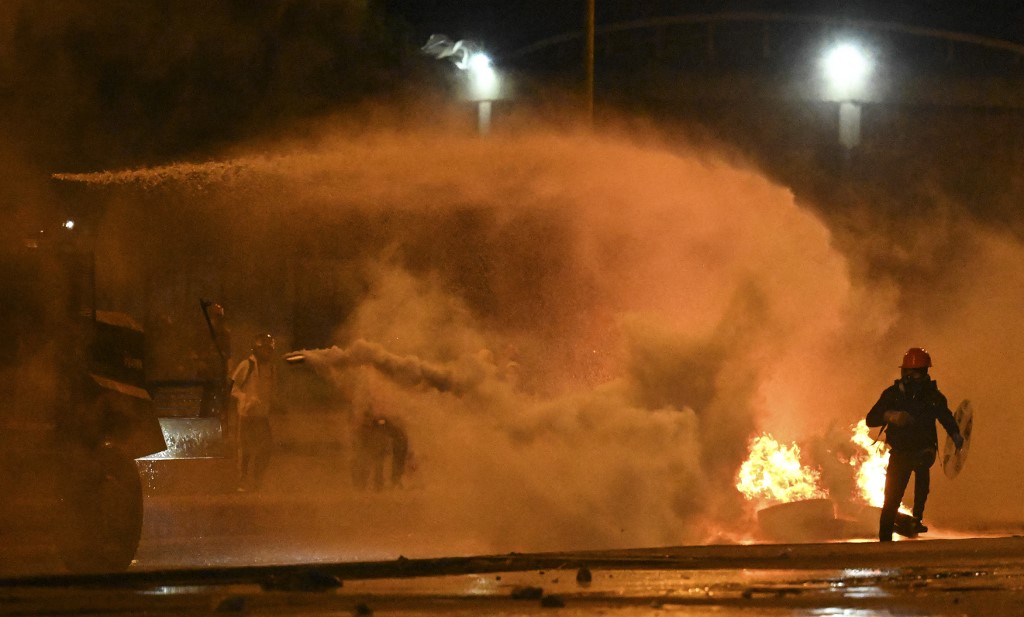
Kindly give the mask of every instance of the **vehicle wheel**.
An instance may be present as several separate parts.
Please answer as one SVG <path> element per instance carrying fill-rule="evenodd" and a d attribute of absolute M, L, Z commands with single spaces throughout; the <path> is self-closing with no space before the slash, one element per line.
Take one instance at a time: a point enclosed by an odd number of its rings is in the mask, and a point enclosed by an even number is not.
<path fill-rule="evenodd" d="M 104 447 L 92 452 L 83 450 L 70 457 L 59 481 L 61 506 L 59 513 L 60 526 L 56 532 L 57 548 L 61 559 L 67 569 L 73 572 L 103 572 L 122 571 L 130 565 L 135 555 L 141 536 L 143 517 L 143 501 L 141 481 L 135 462 L 113 447 Z"/>

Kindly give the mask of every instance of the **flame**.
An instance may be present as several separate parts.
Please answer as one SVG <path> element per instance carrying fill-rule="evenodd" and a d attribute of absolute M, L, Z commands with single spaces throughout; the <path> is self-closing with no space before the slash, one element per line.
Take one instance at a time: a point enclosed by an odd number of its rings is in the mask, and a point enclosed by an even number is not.
<path fill-rule="evenodd" d="M 799 447 L 795 443 L 790 447 L 783 446 L 767 432 L 752 439 L 750 446 L 750 455 L 740 468 L 736 488 L 749 500 L 759 500 L 768 505 L 818 498 L 825 498 L 829 494 L 819 486 L 820 473 L 801 464 Z"/>
<path fill-rule="evenodd" d="M 829 497 L 828 492 L 819 485 L 821 473 L 801 464 L 799 447 L 795 443 L 789 447 L 783 446 L 767 432 L 751 440 L 749 457 L 741 466 L 736 487 L 749 500 L 759 500 L 765 506 L 802 500 Z M 861 420 L 852 428 L 853 434 L 850 440 L 859 450 L 847 461 L 853 471 L 857 488 L 856 497 L 871 506 L 880 508 L 883 504 L 886 473 L 889 457 L 889 446 L 883 441 L 877 441 L 872 437 L 865 421 Z M 907 506 L 901 504 L 900 511 L 909 513 Z"/>
<path fill-rule="evenodd" d="M 886 472 L 889 456 L 888 446 L 882 441 L 875 441 L 870 435 L 870 430 L 866 425 L 865 421 L 861 420 L 854 428 L 854 434 L 850 440 L 863 451 L 851 457 L 849 463 L 855 470 L 855 476 L 860 498 L 870 505 L 876 507 L 882 507 L 884 500 L 884 492 Z"/>
<path fill-rule="evenodd" d="M 859 497 L 869 505 L 881 508 L 884 502 L 884 494 L 886 473 L 889 457 L 889 446 L 883 441 L 877 441 L 869 435 L 870 430 L 862 419 L 854 428 L 854 436 L 850 439 L 853 443 L 861 448 L 863 452 L 852 457 L 850 463 L 855 469 L 856 480 L 859 492 Z M 899 511 L 907 514 L 911 514 L 911 509 L 901 502 Z"/>

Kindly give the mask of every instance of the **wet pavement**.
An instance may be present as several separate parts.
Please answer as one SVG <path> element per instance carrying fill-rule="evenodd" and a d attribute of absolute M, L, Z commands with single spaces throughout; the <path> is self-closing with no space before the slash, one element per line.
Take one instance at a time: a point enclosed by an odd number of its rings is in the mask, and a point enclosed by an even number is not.
<path fill-rule="evenodd" d="M 148 570 L 140 563 L 124 574 L 85 576 L 48 576 L 0 580 L 0 615 L 34 615 L 90 612 L 95 615 L 148 614 L 425 615 L 526 615 L 554 613 L 568 615 L 958 615 L 1024 615 L 1024 537 L 916 541 L 890 544 L 857 543 L 702 546 L 628 550 L 521 554 L 266 566 L 188 568 Z"/>
<path fill-rule="evenodd" d="M 970 537 L 935 530 L 928 538 L 884 544 L 869 541 L 791 544 L 730 544 L 564 552 L 488 554 L 486 544 L 457 529 L 414 490 L 364 494 L 340 489 L 312 494 L 273 492 L 147 496 L 143 536 L 136 560 L 126 573 L 97 575 L 51 575 L 61 569 L 53 554 L 37 556 L 34 570 L 14 576 L 0 574 L 0 615 L 138 615 L 224 614 L 265 615 L 576 615 L 847 615 L 1024 616 L 1024 536 Z"/>

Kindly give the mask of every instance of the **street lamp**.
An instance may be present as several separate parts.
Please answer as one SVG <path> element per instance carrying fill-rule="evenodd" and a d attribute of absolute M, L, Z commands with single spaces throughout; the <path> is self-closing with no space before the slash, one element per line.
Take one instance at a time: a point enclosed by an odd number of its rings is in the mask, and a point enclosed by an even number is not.
<path fill-rule="evenodd" d="M 475 52 L 468 59 L 468 73 L 470 85 L 471 97 L 477 101 L 478 115 L 478 131 L 482 136 L 490 132 L 491 107 L 492 103 L 498 93 L 498 79 L 490 58 L 484 52 Z"/>
<path fill-rule="evenodd" d="M 863 94 L 867 81 L 872 69 L 871 61 L 861 47 L 849 42 L 845 42 L 836 45 L 828 50 L 823 58 L 823 66 L 832 94 L 838 98 L 854 98 Z"/>
<path fill-rule="evenodd" d="M 822 67 L 825 79 L 825 99 L 839 102 L 839 143 L 848 149 L 855 147 L 860 143 L 861 104 L 855 101 L 864 99 L 868 93 L 869 79 L 873 71 L 872 60 L 862 47 L 852 42 L 840 42 L 826 51 L 822 58 Z"/>
<path fill-rule="evenodd" d="M 500 81 L 489 56 L 475 42 L 462 40 L 453 42 L 444 35 L 434 34 L 420 50 L 439 59 L 448 58 L 466 75 L 468 100 L 477 102 L 478 130 L 482 136 L 490 131 L 491 107 L 492 101 L 498 98 L 500 91 Z"/>

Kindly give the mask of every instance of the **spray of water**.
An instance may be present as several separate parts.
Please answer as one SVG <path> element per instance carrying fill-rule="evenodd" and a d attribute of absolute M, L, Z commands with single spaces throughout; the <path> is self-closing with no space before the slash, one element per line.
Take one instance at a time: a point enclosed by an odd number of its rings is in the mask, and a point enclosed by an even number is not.
<path fill-rule="evenodd" d="M 406 219 L 377 244 L 358 246 L 371 287 L 350 315 L 338 317 L 339 337 L 369 339 L 323 356 L 338 371 L 351 364 L 369 364 L 394 378 L 352 397 L 385 397 L 385 407 L 405 420 L 434 504 L 458 504 L 459 525 L 494 531 L 495 549 L 621 545 L 701 540 L 713 523 L 740 507 L 731 480 L 759 418 L 796 415 L 812 406 L 803 376 L 808 350 L 836 344 L 855 295 L 822 223 L 796 206 L 791 195 L 752 173 L 692 157 L 642 149 L 621 141 L 545 134 L 499 141 L 455 140 L 435 135 L 384 135 L 332 142 L 321 150 L 275 158 L 76 177 L 87 182 L 214 187 L 216 208 L 239 208 L 230 194 L 292 194 L 291 203 L 260 204 L 296 215 L 338 216 L 356 210 L 382 225 L 405 213 Z M 522 366 L 521 390 L 497 379 L 502 367 L 481 359 L 480 349 L 490 349 Z"/>
<path fill-rule="evenodd" d="M 296 265 L 328 263 L 322 274 L 349 296 L 321 317 L 333 323 L 331 340 L 305 353 L 308 364 L 342 391 L 355 411 L 371 407 L 398 418 L 407 429 L 416 461 L 416 509 L 406 513 L 410 525 L 429 520 L 439 537 L 474 537 L 483 551 L 589 548 L 703 541 L 719 530 L 747 530 L 746 506 L 732 484 L 752 434 L 769 429 L 783 441 L 818 434 L 829 420 L 848 425 L 860 417 L 890 377 L 885 361 L 908 343 L 892 329 L 901 322 L 898 288 L 889 281 L 856 281 L 829 228 L 786 190 L 753 171 L 704 153 L 650 146 L 624 137 L 533 130 L 484 140 L 426 131 L 337 133 L 310 144 L 279 148 L 274 156 L 244 157 L 215 163 L 68 176 L 81 184 L 143 188 L 143 200 L 113 200 L 122 220 L 142 218 L 175 228 L 214 226 L 224 251 L 225 291 L 254 323 L 280 319 L 280 293 L 261 295 L 260 276 L 276 292 L 293 280 Z M 181 251 L 172 237 L 139 250 L 155 260 Z M 928 339 L 940 359 L 954 333 Z M 269 263 L 291 263 L 291 268 L 258 268 Z"/>

